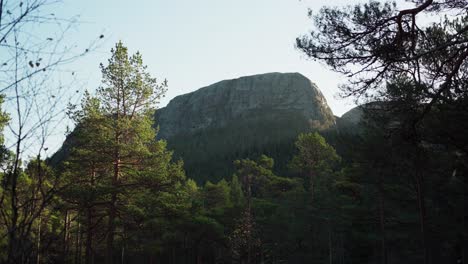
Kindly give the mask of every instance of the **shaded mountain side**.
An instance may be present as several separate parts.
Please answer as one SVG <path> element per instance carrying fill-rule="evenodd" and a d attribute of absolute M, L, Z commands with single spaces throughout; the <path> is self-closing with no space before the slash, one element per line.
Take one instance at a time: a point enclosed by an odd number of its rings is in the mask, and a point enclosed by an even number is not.
<path fill-rule="evenodd" d="M 69 156 L 73 147 L 76 145 L 76 136 L 75 138 L 77 128 L 76 128 L 67 135 L 65 140 L 59 150 L 57 151 L 50 157 L 46 160 L 47 164 L 57 169 L 61 170 L 63 167 L 62 161 L 66 160 Z"/>
<path fill-rule="evenodd" d="M 364 115 L 364 110 L 365 109 L 360 106 L 359 106 L 352 109 L 345 113 L 340 117 L 336 117 L 336 126 L 339 131 L 343 133 L 356 134 L 360 132 L 362 132 L 361 129 L 360 123 Z"/>
<path fill-rule="evenodd" d="M 225 126 L 216 128 L 209 128 L 191 133 L 179 134 L 168 139 L 168 148 L 174 150 L 175 158 L 182 158 L 185 163 L 185 167 L 189 176 L 194 178 L 199 182 L 205 182 L 206 180 L 217 181 L 230 176 L 234 170 L 233 165 L 234 160 L 242 158 L 256 158 L 263 153 L 274 158 L 276 162 L 275 167 L 277 171 L 281 172 L 286 170 L 286 162 L 294 151 L 293 142 L 299 133 L 312 130 L 305 119 L 299 113 L 292 111 L 286 111 L 280 115 L 275 115 L 274 118 L 267 113 L 254 115 L 257 118 L 250 118 L 234 120 Z"/>
<path fill-rule="evenodd" d="M 202 183 L 207 180 L 216 181 L 229 176 L 234 172 L 233 161 L 242 158 L 251 158 L 255 159 L 263 153 L 275 159 L 275 172 L 285 176 L 289 174 L 288 163 L 296 151 L 294 143 L 300 133 L 319 131 L 336 150 L 342 158 L 346 160 L 353 156 L 353 146 L 357 145 L 364 130 L 362 122 L 364 117 L 364 108 L 359 106 L 348 111 L 340 117 L 335 117 L 336 121 L 334 125 L 325 129 L 319 129 L 311 125 L 298 111 L 285 111 L 280 115 L 273 117 L 266 112 L 262 114 L 257 112 L 256 118 L 248 118 L 240 120 L 235 120 L 225 127 L 205 129 L 194 133 L 188 133 L 169 138 L 168 143 L 170 149 L 174 150 L 176 158 L 182 158 L 185 162 L 185 167 L 189 175 Z"/>

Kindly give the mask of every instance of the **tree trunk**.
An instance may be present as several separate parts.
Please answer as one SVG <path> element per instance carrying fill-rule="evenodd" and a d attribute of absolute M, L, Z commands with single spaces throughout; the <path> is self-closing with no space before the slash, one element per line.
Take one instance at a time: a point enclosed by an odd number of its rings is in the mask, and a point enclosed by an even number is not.
<path fill-rule="evenodd" d="M 176 262 L 176 253 L 175 246 L 172 246 L 172 264 L 175 264 Z"/>
<path fill-rule="evenodd" d="M 93 264 L 94 262 L 93 245 L 93 235 L 94 237 L 93 231 L 94 233 L 93 226 L 93 205 L 88 205 L 87 212 L 87 227 L 86 236 L 85 257 L 85 263 L 88 264 Z M 91 167 L 90 182 L 90 186 L 92 187 L 96 186 L 95 185 L 96 167 L 94 162 L 93 162 Z"/>
<path fill-rule="evenodd" d="M 108 226 L 107 243 L 107 264 L 112 264 L 114 255 L 113 250 L 114 243 L 115 225 L 115 219 L 117 215 L 117 210 L 116 206 L 117 200 L 117 192 L 120 170 L 120 154 L 118 150 L 117 151 L 116 158 L 114 164 L 114 176 L 112 182 L 112 187 L 113 187 L 110 205 L 109 212 Z M 118 138 L 117 141 L 118 144 Z"/>
<path fill-rule="evenodd" d="M 17 201 L 18 197 L 17 192 L 17 188 L 18 170 L 19 162 L 18 158 L 16 158 L 13 172 L 8 176 L 10 176 L 11 186 L 10 192 L 11 196 L 10 198 L 11 212 L 11 221 L 10 225 L 8 229 L 8 250 L 7 263 L 17 263 L 19 255 L 21 254 L 20 245 L 17 235 L 18 231 L 18 216 L 19 218 Z M 19 153 L 19 143 L 18 141 L 17 153 Z"/>
<path fill-rule="evenodd" d="M 416 173 L 416 179 L 417 198 L 419 213 L 419 217 L 422 240 L 422 244 L 424 257 L 424 264 L 429 264 L 430 259 L 428 247 L 427 227 L 426 220 L 426 213 L 425 200 L 423 182 L 422 177 L 420 172 Z"/>
<path fill-rule="evenodd" d="M 332 241 L 332 229 L 331 220 L 328 220 L 329 228 L 328 244 L 329 250 L 329 264 L 333 264 L 333 258 Z"/>
<path fill-rule="evenodd" d="M 113 262 L 113 250 L 114 238 L 115 228 L 116 208 L 116 194 L 115 191 L 112 195 L 110 205 L 109 212 L 108 227 L 106 245 L 107 254 L 106 258 L 106 263 L 108 264 L 112 264 Z"/>
<path fill-rule="evenodd" d="M 75 242 L 75 264 L 79 264 L 81 261 L 81 233 L 82 235 L 81 229 L 81 225 L 79 221 L 77 221 L 77 228 Z"/>
<path fill-rule="evenodd" d="M 36 264 L 40 264 L 41 259 L 40 261 L 41 239 L 41 233 L 42 217 L 39 217 L 38 232 L 37 243 L 36 248 L 37 246 Z"/>
<path fill-rule="evenodd" d="M 125 260 L 124 262 L 125 256 L 125 248 L 126 247 L 122 246 L 121 251 L 121 264 L 124 264 Z"/>
<path fill-rule="evenodd" d="M 69 214 L 68 210 L 65 210 L 64 223 L 64 228 L 63 245 L 63 258 L 65 262 L 65 259 L 68 255 L 68 247 L 69 229 Z"/>
<path fill-rule="evenodd" d="M 17 218 L 15 217 L 12 217 L 12 225 L 11 226 L 8 231 L 8 252 L 7 263 L 16 263 L 17 261 L 17 254 L 18 252 L 16 232 L 16 225 Z M 13 219 L 15 219 L 16 218 L 16 220 L 13 220 Z"/>
<path fill-rule="evenodd" d="M 106 245 L 107 256 L 106 263 L 111 264 L 113 263 L 113 253 L 115 226 L 115 219 L 117 215 L 116 203 L 117 201 L 117 191 L 119 179 L 120 169 L 120 137 L 121 133 L 119 124 L 121 116 L 120 110 L 121 108 L 121 102 L 124 104 L 121 99 L 121 90 L 123 90 L 123 79 L 119 82 L 121 82 L 120 87 L 117 87 L 117 91 L 115 120 L 114 141 L 114 157 L 113 161 L 114 169 L 113 167 L 114 173 L 112 180 L 112 193 L 109 208 L 108 231 Z"/>
<path fill-rule="evenodd" d="M 467 264 L 468 248 L 467 237 L 468 235 L 466 231 L 466 215 L 468 211 L 467 209 L 466 211 L 466 201 L 465 197 L 468 195 L 465 191 L 462 195 L 462 235 L 461 248 L 462 246 L 461 255 L 461 263 Z M 465 185 L 465 183 L 463 187 L 467 186 Z"/>
<path fill-rule="evenodd" d="M 248 235 L 247 242 L 247 263 L 250 264 L 251 264 L 251 244 L 252 228 L 251 223 L 252 225 L 251 216 L 252 218 L 251 209 L 251 198 L 252 194 L 251 189 L 252 179 L 251 175 L 248 175 L 247 182 L 247 193 L 248 199 L 247 218 Z"/>
<path fill-rule="evenodd" d="M 313 205 L 314 199 L 314 173 L 311 169 L 311 171 L 309 171 L 309 186 L 310 200 L 310 204 Z"/>
<path fill-rule="evenodd" d="M 116 203 L 117 201 L 117 192 L 120 170 L 120 160 L 119 141 L 119 133 L 117 130 L 115 136 L 115 141 L 116 147 L 114 159 L 114 174 L 112 180 L 112 194 L 110 203 L 108 224 L 107 245 L 107 264 L 113 264 L 113 253 L 115 226 L 115 219 L 117 215 Z M 117 121 L 119 117 L 117 113 Z"/>
<path fill-rule="evenodd" d="M 383 264 L 387 264 L 388 262 L 387 250 L 386 245 L 386 236 L 385 215 L 385 209 L 384 190 L 383 177 L 382 173 L 379 173 L 379 182 L 378 186 L 379 192 L 378 190 L 379 196 L 379 215 L 381 234 L 381 263 Z"/>
<path fill-rule="evenodd" d="M 93 244 L 92 246 L 93 240 L 93 227 L 92 229 L 93 222 L 92 224 L 93 215 L 92 208 L 88 208 L 87 217 L 87 229 L 85 255 L 85 263 L 87 264 L 91 264 L 94 262 L 93 259 L 93 248 L 92 250 Z"/>

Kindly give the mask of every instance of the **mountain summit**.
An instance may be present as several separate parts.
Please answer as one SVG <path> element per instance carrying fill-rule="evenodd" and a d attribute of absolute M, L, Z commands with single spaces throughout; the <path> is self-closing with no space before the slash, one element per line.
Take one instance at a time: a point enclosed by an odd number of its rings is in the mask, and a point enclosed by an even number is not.
<path fill-rule="evenodd" d="M 310 128 L 325 129 L 334 125 L 334 117 L 324 97 L 316 85 L 304 76 L 298 73 L 266 73 L 229 80 L 225 80 L 197 90 L 193 92 L 175 97 L 166 107 L 158 110 L 157 119 L 160 126 L 159 137 L 167 139 L 180 134 L 193 133 L 206 129 L 221 128 L 229 125 L 233 122 L 240 122 L 253 121 L 266 118 L 274 120 L 286 117 L 306 120 Z"/>
<path fill-rule="evenodd" d="M 174 149 L 175 155 L 184 159 L 189 175 L 193 175 L 201 181 L 223 177 L 227 175 L 234 159 L 243 158 L 257 154 L 265 153 L 277 158 L 284 149 L 283 145 L 291 145 L 292 140 L 300 133 L 315 130 L 325 130 L 335 126 L 335 118 L 324 97 L 316 85 L 304 76 L 298 73 L 267 73 L 229 80 L 225 80 L 197 90 L 193 92 L 175 97 L 167 106 L 157 111 L 156 116 L 156 123 L 160 128 L 158 137 L 168 141 L 169 148 Z"/>

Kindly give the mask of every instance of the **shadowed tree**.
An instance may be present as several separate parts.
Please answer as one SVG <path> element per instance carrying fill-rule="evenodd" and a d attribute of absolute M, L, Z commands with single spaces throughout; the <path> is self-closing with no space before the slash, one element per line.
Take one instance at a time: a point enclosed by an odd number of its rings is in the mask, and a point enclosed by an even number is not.
<path fill-rule="evenodd" d="M 335 71 L 344 74 L 349 81 L 342 86 L 343 96 L 354 96 L 359 102 L 379 101 L 388 103 L 378 105 L 380 109 L 395 117 L 390 123 L 383 123 L 389 135 L 393 132 L 401 135 L 403 141 L 392 141 L 408 148 L 404 153 L 411 153 L 411 159 L 415 167 L 413 171 L 415 184 L 424 252 L 424 263 L 430 263 L 430 247 L 428 231 L 425 182 L 430 181 L 425 174 L 424 162 L 428 144 L 441 145 L 460 155 L 460 159 L 467 161 L 468 147 L 467 126 L 450 124 L 467 124 L 465 111 L 468 99 L 468 18 L 467 14 L 468 0 L 441 1 L 435 0 L 413 0 L 411 8 L 399 8 L 396 3 L 380 1 L 372 1 L 342 8 L 334 7 L 324 7 L 316 14 L 308 13 L 314 21 L 315 27 L 310 34 L 297 38 L 297 47 L 309 57 L 323 62 Z M 438 19 L 427 19 L 433 15 Z"/>
<path fill-rule="evenodd" d="M 297 150 L 297 154 L 292 159 L 290 163 L 290 167 L 298 172 L 303 176 L 306 187 L 310 195 L 310 202 L 313 203 L 316 177 L 323 171 L 329 170 L 339 159 L 339 157 L 336 153 L 333 147 L 329 145 L 321 135 L 316 132 L 315 133 L 301 134 L 298 137 L 295 143 Z"/>
<path fill-rule="evenodd" d="M 74 99 L 77 93 L 69 88 L 74 82 L 74 77 L 62 82 L 56 73 L 66 65 L 83 56 L 95 48 L 96 41 L 80 48 L 74 45 L 69 46 L 67 33 L 80 22 L 75 17 L 64 17 L 51 11 L 60 2 L 52 0 L 32 0 L 18 1 L 0 0 L 0 93 L 5 96 L 5 106 L 11 118 L 6 133 L 6 147 L 12 151 L 10 165 L 4 171 L 5 184 L 0 199 L 3 230 L 0 232 L 8 237 L 7 263 L 19 263 L 27 261 L 34 253 L 39 260 L 39 253 L 23 246 L 29 238 L 33 235 L 30 226 L 42 217 L 42 213 L 58 190 L 53 188 L 40 193 L 42 203 L 36 203 L 37 193 L 29 192 L 30 196 L 26 197 L 22 193 L 18 185 L 18 181 L 22 172 L 25 157 L 33 156 L 40 165 L 41 155 L 47 154 L 46 142 L 50 136 L 58 132 L 60 123 L 65 117 L 66 103 Z M 21 214 L 22 208 L 31 208 L 31 204 L 37 207 L 30 211 L 30 215 Z M 51 181 L 58 184 L 57 178 Z"/>
<path fill-rule="evenodd" d="M 81 110 L 71 110 L 79 129 L 85 129 L 79 134 L 83 137 L 95 136 L 92 141 L 82 140 L 85 144 L 81 148 L 94 163 L 102 164 L 104 176 L 102 183 L 107 186 L 106 202 L 107 206 L 106 257 L 108 263 L 113 263 L 115 255 L 115 240 L 117 224 L 117 220 L 125 222 L 125 211 L 135 207 L 130 202 L 137 202 L 146 192 L 145 187 L 157 192 L 172 188 L 184 178 L 180 164 L 171 164 L 171 153 L 166 150 L 164 142 L 155 140 L 156 131 L 153 127 L 153 121 L 154 107 L 166 90 L 166 82 L 159 84 L 155 78 L 151 77 L 143 63 L 140 53 L 129 55 L 126 47 L 120 42 L 111 50 L 112 54 L 107 65 L 101 64 L 103 79 L 103 85 L 98 89 L 96 97 L 86 97 Z M 133 193 L 137 188 L 142 188 L 141 193 L 133 197 Z M 132 192 L 128 191 L 133 188 Z"/>

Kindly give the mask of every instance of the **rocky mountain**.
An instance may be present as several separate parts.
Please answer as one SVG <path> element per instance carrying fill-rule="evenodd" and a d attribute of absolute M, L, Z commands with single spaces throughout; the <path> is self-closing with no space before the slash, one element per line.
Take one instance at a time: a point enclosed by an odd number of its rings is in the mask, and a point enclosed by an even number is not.
<path fill-rule="evenodd" d="M 222 81 L 187 94 L 176 97 L 164 108 L 157 111 L 156 122 L 160 129 L 158 137 L 168 141 L 169 148 L 174 150 L 176 156 L 184 159 L 189 175 L 193 175 L 198 181 L 216 180 L 230 174 L 232 170 L 232 161 L 238 158 L 250 157 L 258 154 L 265 153 L 279 160 L 282 156 L 289 155 L 292 151 L 292 142 L 299 133 L 314 130 L 327 130 L 335 127 L 335 118 L 324 97 L 315 84 L 299 73 L 267 73 Z M 286 164 L 277 164 L 282 168 Z"/>
<path fill-rule="evenodd" d="M 286 115 L 307 120 L 309 126 L 319 129 L 327 129 L 334 125 L 335 121 L 333 114 L 327 104 L 326 100 L 316 85 L 299 73 L 267 73 L 218 82 L 190 93 L 175 97 L 166 107 L 157 111 L 156 118 L 160 126 L 159 137 L 167 139 L 181 134 L 194 133 L 208 129 L 227 127 L 233 122 L 259 121 L 265 118 L 275 120 Z"/>
<path fill-rule="evenodd" d="M 355 134 L 361 132 L 362 127 L 361 129 L 360 123 L 364 115 L 364 108 L 361 106 L 357 106 L 345 113 L 340 117 L 336 117 L 336 124 L 337 130 L 343 133 Z"/>
<path fill-rule="evenodd" d="M 167 106 L 158 110 L 155 115 L 155 124 L 159 127 L 158 138 L 166 140 L 176 159 L 180 158 L 184 160 L 187 174 L 199 182 L 216 181 L 231 175 L 234 170 L 232 161 L 242 158 L 255 158 L 261 154 L 269 155 L 276 160 L 275 169 L 280 173 L 287 170 L 287 163 L 295 151 L 293 143 L 299 133 L 317 131 L 332 135 L 338 131 L 355 131 L 362 111 L 357 108 L 350 111 L 341 118 L 335 117 L 327 104 L 326 100 L 316 85 L 300 73 L 267 73 L 218 82 L 190 93 L 178 96 L 171 100 Z M 62 147 L 49 161 L 53 164 L 57 164 L 66 156 L 73 143 L 72 133 Z"/>

